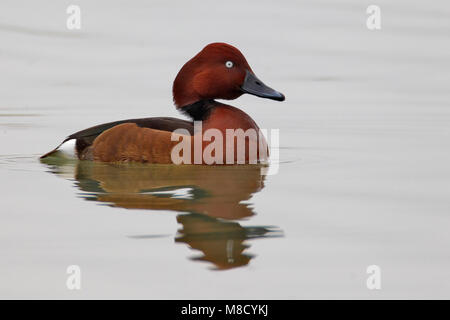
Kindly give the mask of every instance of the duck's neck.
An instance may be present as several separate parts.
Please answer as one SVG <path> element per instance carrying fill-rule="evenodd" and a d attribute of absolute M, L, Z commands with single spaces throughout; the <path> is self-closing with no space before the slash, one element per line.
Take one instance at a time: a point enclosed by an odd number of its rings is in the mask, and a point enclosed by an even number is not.
<path fill-rule="evenodd" d="M 250 128 L 260 130 L 252 118 L 240 109 L 218 102 L 212 99 L 207 100 L 201 100 L 177 109 L 189 116 L 194 121 L 203 121 L 203 129 L 216 128 L 223 130 L 240 128 L 246 130 Z"/>
<path fill-rule="evenodd" d="M 209 100 L 200 100 L 194 103 L 183 106 L 178 108 L 179 110 L 189 116 L 192 120 L 197 121 L 203 121 L 208 119 L 211 113 L 211 112 L 219 103 L 212 99 L 207 99 Z"/>

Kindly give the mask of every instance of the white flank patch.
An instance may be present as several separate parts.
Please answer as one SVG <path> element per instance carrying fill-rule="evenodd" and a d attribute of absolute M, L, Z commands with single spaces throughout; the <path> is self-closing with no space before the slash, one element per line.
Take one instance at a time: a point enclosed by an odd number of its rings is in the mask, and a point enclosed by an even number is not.
<path fill-rule="evenodd" d="M 62 144 L 58 149 L 63 155 L 64 156 L 70 158 L 77 158 L 76 152 L 75 149 L 75 139 L 72 139 Z"/>

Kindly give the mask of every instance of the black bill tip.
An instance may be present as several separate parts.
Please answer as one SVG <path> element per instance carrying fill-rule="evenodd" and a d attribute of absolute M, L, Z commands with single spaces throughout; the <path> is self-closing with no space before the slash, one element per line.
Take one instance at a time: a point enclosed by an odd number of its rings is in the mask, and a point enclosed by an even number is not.
<path fill-rule="evenodd" d="M 246 93 L 254 95 L 259 97 L 264 98 L 270 99 L 278 101 L 285 101 L 285 96 L 281 93 L 271 88 L 266 85 L 260 80 L 251 72 L 247 70 L 246 76 L 242 85 L 241 90 Z"/>

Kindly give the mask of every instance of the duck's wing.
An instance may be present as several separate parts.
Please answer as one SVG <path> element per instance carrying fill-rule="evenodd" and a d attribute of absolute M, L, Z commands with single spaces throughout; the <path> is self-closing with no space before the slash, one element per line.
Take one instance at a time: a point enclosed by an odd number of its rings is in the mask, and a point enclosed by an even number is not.
<path fill-rule="evenodd" d="M 47 157 L 56 152 L 61 145 L 70 140 L 75 140 L 75 148 L 78 156 L 82 155 L 84 150 L 91 145 L 98 136 L 105 131 L 118 125 L 126 123 L 133 123 L 140 127 L 172 132 L 179 128 L 188 130 L 193 135 L 193 122 L 170 117 L 153 117 L 151 118 L 146 118 L 122 120 L 98 125 L 79 131 L 68 136 L 64 141 L 51 151 L 41 156 L 41 159 Z"/>

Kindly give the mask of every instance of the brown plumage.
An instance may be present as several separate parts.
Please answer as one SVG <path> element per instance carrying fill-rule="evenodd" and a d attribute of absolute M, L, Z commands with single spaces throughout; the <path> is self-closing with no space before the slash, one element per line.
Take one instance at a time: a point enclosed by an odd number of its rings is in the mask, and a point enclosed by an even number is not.
<path fill-rule="evenodd" d="M 239 50 L 234 47 L 224 43 L 214 43 L 207 46 L 199 53 L 185 64 L 177 75 L 173 85 L 173 97 L 176 107 L 194 120 L 203 121 L 203 131 L 213 128 L 220 130 L 224 137 L 227 129 L 251 129 L 260 130 L 255 122 L 244 112 L 236 108 L 216 102 L 214 99 L 234 99 L 245 93 L 280 101 L 284 100 L 284 95 L 264 85 L 253 73 L 245 58 Z M 119 162 L 128 161 L 158 163 L 172 163 L 171 156 L 172 149 L 179 141 L 171 141 L 172 132 L 177 129 L 185 129 L 192 137 L 194 128 L 194 122 L 173 118 L 158 117 L 154 118 L 132 119 L 103 124 L 80 131 L 69 136 L 63 142 L 76 139 L 76 151 L 79 159 L 109 162 Z M 227 150 L 233 147 L 236 152 L 236 138 L 233 146 L 224 144 L 224 159 Z M 42 156 L 43 159 L 57 151 L 58 147 Z M 202 142 L 202 150 L 210 143 Z M 249 139 L 246 139 L 246 149 L 248 150 Z M 250 160 L 246 151 L 246 163 Z M 260 145 L 266 146 L 265 139 Z"/>
<path fill-rule="evenodd" d="M 96 138 L 85 154 L 84 158 L 90 160 L 107 162 L 122 161 L 129 161 L 149 163 L 156 163 L 167 164 L 172 163 L 170 153 L 171 148 L 179 142 L 177 141 L 171 141 L 171 136 L 172 132 L 155 129 L 138 127 L 135 123 L 123 123 L 105 131 Z"/>

